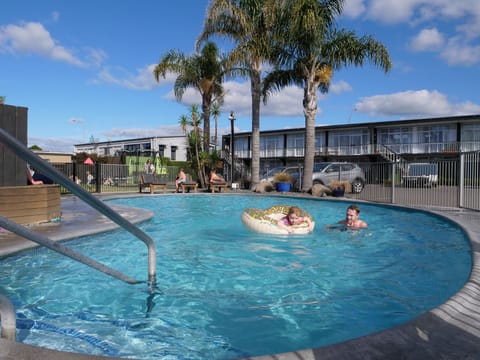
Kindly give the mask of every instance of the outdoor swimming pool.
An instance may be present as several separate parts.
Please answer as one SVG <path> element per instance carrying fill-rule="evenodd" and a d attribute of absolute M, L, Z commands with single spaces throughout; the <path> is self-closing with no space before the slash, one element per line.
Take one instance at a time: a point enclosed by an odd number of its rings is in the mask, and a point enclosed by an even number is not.
<path fill-rule="evenodd" d="M 330 230 L 326 227 L 342 218 L 349 203 L 308 199 L 228 195 L 224 196 L 199 194 L 146 197 L 117 200 L 113 203 L 152 209 L 156 217 L 140 226 L 156 240 L 158 294 L 150 296 L 145 285 L 127 285 L 45 249 L 39 249 L 3 259 L 0 271 L 0 291 L 12 300 L 17 311 L 17 339 L 25 343 L 69 351 L 143 359 L 228 359 L 328 345 L 400 324 L 444 302 L 464 284 L 470 274 L 471 260 L 469 243 L 460 229 L 443 219 L 426 213 L 361 203 L 361 217 L 369 223 L 369 229 L 358 231 Z M 127 232 L 117 231 L 72 241 L 68 245 L 133 277 L 146 278 L 147 249 Z M 296 204 L 311 213 L 316 221 L 315 233 L 305 236 L 276 236 L 255 234 L 245 228 L 239 217 L 246 207 L 265 208 L 275 204 Z"/>

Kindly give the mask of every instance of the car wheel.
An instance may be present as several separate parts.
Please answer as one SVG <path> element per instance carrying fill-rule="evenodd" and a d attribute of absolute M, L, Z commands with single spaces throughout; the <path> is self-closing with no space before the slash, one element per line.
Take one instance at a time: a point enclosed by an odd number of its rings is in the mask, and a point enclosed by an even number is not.
<path fill-rule="evenodd" d="M 363 190 L 364 186 L 363 180 L 357 179 L 353 181 L 351 185 L 352 185 L 352 193 L 359 193 Z"/>

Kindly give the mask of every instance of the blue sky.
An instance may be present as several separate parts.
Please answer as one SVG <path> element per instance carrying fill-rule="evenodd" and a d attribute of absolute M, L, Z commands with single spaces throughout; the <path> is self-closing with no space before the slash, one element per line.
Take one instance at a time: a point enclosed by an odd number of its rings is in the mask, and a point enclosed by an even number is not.
<path fill-rule="evenodd" d="M 174 74 L 157 83 L 152 74 L 153 67 L 168 50 L 176 49 L 188 55 L 193 53 L 195 40 L 201 31 L 208 0 L 81 1 L 47 0 L 17 0 L 4 3 L 0 14 L 0 96 L 6 96 L 6 104 L 27 107 L 29 116 L 29 146 L 35 144 L 49 151 L 73 151 L 73 144 L 88 142 L 91 137 L 101 141 L 140 137 L 182 134 L 178 124 L 181 115 L 188 115 L 190 104 L 201 104 L 201 98 L 193 90 L 186 92 L 180 104 L 173 97 Z M 328 95 L 319 94 L 316 124 L 340 124 L 472 114 L 480 114 L 480 0 L 346 0 L 343 14 L 338 26 L 354 31 L 359 35 L 371 35 L 387 47 L 394 67 L 388 74 L 367 64 L 362 68 L 351 67 L 335 73 Z M 302 89 L 291 87 L 271 97 L 267 105 L 261 108 L 261 130 L 303 127 Z M 251 101 L 249 79 L 225 82 L 228 92 L 219 122 L 219 133 L 229 133 L 229 113 L 232 109 L 236 114 L 235 131 L 251 131 Z M 220 51 L 226 51 L 229 44 L 219 43 Z"/>

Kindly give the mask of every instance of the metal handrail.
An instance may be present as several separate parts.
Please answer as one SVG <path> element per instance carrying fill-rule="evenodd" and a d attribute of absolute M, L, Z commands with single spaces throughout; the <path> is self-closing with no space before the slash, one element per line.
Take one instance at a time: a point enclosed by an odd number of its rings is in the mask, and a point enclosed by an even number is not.
<path fill-rule="evenodd" d="M 1 338 L 14 341 L 16 340 L 16 318 L 15 311 L 13 305 L 8 298 L 0 294 L 0 308 Z"/>
<path fill-rule="evenodd" d="M 153 239 L 132 223 L 124 218 L 110 207 L 71 180 L 62 173 L 36 154 L 31 151 L 23 144 L 3 129 L 0 128 L 0 141 L 16 154 L 49 177 L 55 182 L 60 184 L 82 200 L 120 226 L 135 236 L 146 244 L 148 248 L 148 282 L 150 289 L 154 289 L 156 285 L 156 253 Z M 22 227 L 15 223 L 0 217 L 0 223 L 5 228 L 16 233 L 18 231 L 30 240 L 46 246 L 50 240 L 42 237 L 37 234 L 26 229 L 21 230 Z M 116 278 L 119 273 L 101 264 L 94 265 L 89 265 Z M 90 259 L 86 256 L 81 260 L 82 255 L 69 250 L 70 255 L 64 254 L 83 263 L 87 258 L 94 264 L 94 260 Z M 59 244 L 54 243 L 47 246 L 53 250 L 61 252 Z M 129 277 L 121 276 L 123 281 Z M 136 284 L 140 281 L 133 280 Z"/>

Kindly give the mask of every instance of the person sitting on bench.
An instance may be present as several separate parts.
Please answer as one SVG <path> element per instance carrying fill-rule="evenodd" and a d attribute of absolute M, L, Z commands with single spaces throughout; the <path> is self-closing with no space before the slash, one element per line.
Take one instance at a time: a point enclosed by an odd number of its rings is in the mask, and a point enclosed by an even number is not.
<path fill-rule="evenodd" d="M 176 188 L 176 192 L 178 193 L 179 192 L 179 188 L 180 184 L 185 183 L 187 178 L 183 168 L 180 168 L 180 170 L 176 178 L 175 184 Z"/>
<path fill-rule="evenodd" d="M 26 171 L 27 177 L 27 184 L 35 185 L 48 184 L 53 184 L 53 180 L 52 180 L 48 177 L 38 172 L 33 170 L 28 164 L 27 167 Z"/>
<path fill-rule="evenodd" d="M 225 179 L 221 176 L 216 174 L 216 169 L 212 169 L 210 175 L 210 183 L 221 183 L 225 182 Z"/>

